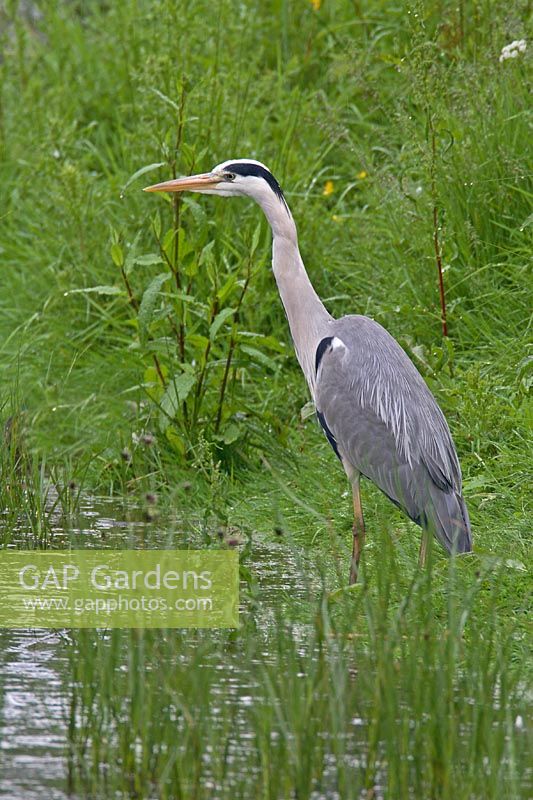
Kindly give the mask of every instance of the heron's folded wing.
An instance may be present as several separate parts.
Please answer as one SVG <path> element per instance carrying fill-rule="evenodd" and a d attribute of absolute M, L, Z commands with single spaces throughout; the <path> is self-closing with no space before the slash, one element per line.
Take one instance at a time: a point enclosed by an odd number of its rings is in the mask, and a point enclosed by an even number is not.
<path fill-rule="evenodd" d="M 337 445 L 340 453 L 351 465 L 373 481 L 414 520 L 418 522 L 431 483 L 446 492 L 452 490 L 460 493 L 461 481 L 459 465 L 447 423 L 433 396 L 415 367 L 395 340 L 381 326 L 365 317 L 346 317 L 334 323 L 336 335 L 344 346 L 323 348 L 317 371 L 316 394 L 317 407 Z"/>
<path fill-rule="evenodd" d="M 360 405 L 353 396 L 341 390 L 331 392 L 331 387 L 324 383 L 317 387 L 317 408 L 319 419 L 330 442 L 338 454 L 341 460 L 374 482 L 395 504 L 399 506 L 414 520 L 418 522 L 419 511 L 412 488 L 412 469 L 399 457 L 393 436 L 375 412 L 370 408 Z"/>

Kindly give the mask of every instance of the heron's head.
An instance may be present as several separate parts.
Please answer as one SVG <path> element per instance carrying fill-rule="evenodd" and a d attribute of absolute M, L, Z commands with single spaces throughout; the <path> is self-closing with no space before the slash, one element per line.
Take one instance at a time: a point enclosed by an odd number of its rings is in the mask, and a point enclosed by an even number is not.
<path fill-rule="evenodd" d="M 247 159 L 235 159 L 226 161 L 214 167 L 210 172 L 172 180 L 146 187 L 143 191 L 154 192 L 173 192 L 192 191 L 208 194 L 224 196 L 248 196 L 263 206 L 274 201 L 282 205 L 288 211 L 286 203 L 280 186 L 276 179 L 267 167 L 258 161 Z"/>

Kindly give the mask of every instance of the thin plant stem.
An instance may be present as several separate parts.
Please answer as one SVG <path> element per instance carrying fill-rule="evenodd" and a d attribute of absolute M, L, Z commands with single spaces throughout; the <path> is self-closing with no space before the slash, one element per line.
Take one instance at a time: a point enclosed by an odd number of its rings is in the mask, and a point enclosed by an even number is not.
<path fill-rule="evenodd" d="M 180 193 L 173 195 L 173 208 L 174 212 L 173 227 L 174 231 L 173 254 L 173 272 L 177 290 L 181 293 L 182 285 L 182 281 L 179 266 L 179 233 L 181 225 L 181 205 L 182 199 Z M 174 157 L 172 163 L 172 173 L 174 180 L 177 176 L 177 160 L 182 144 L 185 119 L 185 114 L 186 92 L 184 83 L 182 82 L 179 105 L 179 111 L 176 129 L 176 136 L 174 152 Z M 183 363 L 185 359 L 185 305 L 182 300 L 181 307 L 181 313 L 178 328 L 178 345 L 180 358 Z"/>
<path fill-rule="evenodd" d="M 138 314 L 139 308 L 139 303 L 133 292 L 127 275 L 123 265 L 120 268 L 121 275 L 127 291 L 129 302 L 134 311 Z M 165 387 L 166 383 L 160 362 L 155 352 L 152 356 L 155 368 L 159 378 L 163 387 Z"/>
<path fill-rule="evenodd" d="M 431 141 L 431 185 L 433 204 L 432 216 L 433 228 L 433 239 L 437 269 L 438 273 L 441 314 L 442 336 L 447 337 L 448 336 L 446 303 L 443 277 L 442 260 L 442 253 L 439 232 L 439 218 L 437 201 L 436 178 L 436 135 L 432 117 L 430 115 L 429 122 Z"/>
<path fill-rule="evenodd" d="M 215 432 L 217 433 L 219 429 L 222 417 L 223 403 L 233 356 L 237 341 L 237 327 L 239 320 L 239 312 L 245 295 L 249 285 L 251 274 L 251 259 L 249 258 L 247 262 L 247 272 L 245 282 L 238 300 L 232 328 L 230 340 L 223 377 L 221 384 L 216 418 L 215 423 Z"/>
<path fill-rule="evenodd" d="M 209 338 L 205 348 L 204 355 L 202 361 L 202 366 L 196 387 L 193 411 L 193 425 L 195 425 L 197 421 L 203 390 L 204 383 L 207 370 L 207 366 L 212 344 L 211 338 Z M 209 325 L 210 327 L 217 314 L 219 309 L 218 299 L 215 294 L 209 319 Z"/>

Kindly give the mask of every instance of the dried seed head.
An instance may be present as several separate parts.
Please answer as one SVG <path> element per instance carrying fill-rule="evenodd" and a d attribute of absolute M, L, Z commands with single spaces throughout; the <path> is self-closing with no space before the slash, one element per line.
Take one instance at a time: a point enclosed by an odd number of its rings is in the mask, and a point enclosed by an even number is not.
<path fill-rule="evenodd" d="M 132 456 L 130 451 L 128 448 L 124 448 L 121 452 L 121 456 L 122 460 L 128 464 L 132 462 Z"/>

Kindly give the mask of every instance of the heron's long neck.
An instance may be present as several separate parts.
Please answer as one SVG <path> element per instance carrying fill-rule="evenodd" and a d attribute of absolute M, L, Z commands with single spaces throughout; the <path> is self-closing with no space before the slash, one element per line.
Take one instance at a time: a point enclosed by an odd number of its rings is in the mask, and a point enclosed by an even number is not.
<path fill-rule="evenodd" d="M 298 360 L 306 378 L 312 394 L 314 395 L 315 363 L 315 355 L 318 344 L 323 337 L 329 335 L 329 326 L 332 319 L 314 289 L 308 276 L 299 251 L 296 227 L 292 216 L 284 204 L 275 195 L 267 202 L 260 203 L 271 226 L 273 234 L 273 252 L 272 265 L 280 296 L 286 313 Z"/>

